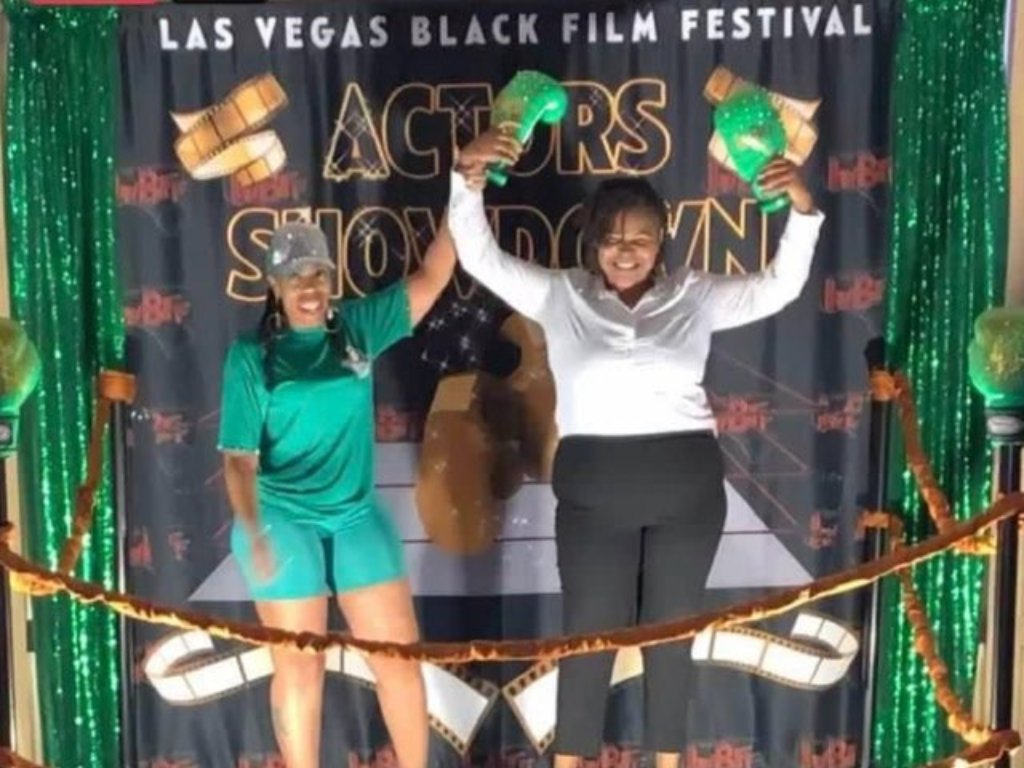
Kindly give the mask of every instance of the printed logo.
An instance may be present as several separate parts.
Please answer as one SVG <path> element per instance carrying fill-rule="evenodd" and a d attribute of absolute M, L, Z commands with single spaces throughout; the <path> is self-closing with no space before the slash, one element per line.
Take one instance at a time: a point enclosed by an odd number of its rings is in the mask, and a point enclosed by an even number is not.
<path fill-rule="evenodd" d="M 125 324 L 130 328 L 156 328 L 169 325 L 182 325 L 191 312 L 191 302 L 178 293 L 164 293 L 158 290 L 146 288 L 142 290 L 137 300 L 124 307 Z"/>
<path fill-rule="evenodd" d="M 866 272 L 862 272 L 840 277 L 830 277 L 825 280 L 822 301 L 822 310 L 828 314 L 844 312 L 863 312 L 881 304 L 884 296 L 885 280 Z"/>
<path fill-rule="evenodd" d="M 808 535 L 806 541 L 811 548 L 819 550 L 833 546 L 837 537 L 838 525 L 834 523 L 834 516 L 827 516 L 819 512 L 814 512 L 810 518 Z"/>
<path fill-rule="evenodd" d="M 817 741 L 805 738 L 801 740 L 798 749 L 798 768 L 855 768 L 858 764 L 858 752 L 856 740 L 844 738 L 830 738 L 821 741 Z"/>
<path fill-rule="evenodd" d="M 151 206 L 166 202 L 179 202 L 183 196 L 188 182 L 184 175 L 176 170 L 153 167 L 140 167 L 121 171 L 118 175 L 116 185 L 116 198 L 119 205 Z"/>
<path fill-rule="evenodd" d="M 251 754 L 240 757 L 237 762 L 236 768 L 288 768 L 282 756 L 277 753 L 267 753 L 265 754 Z"/>
<path fill-rule="evenodd" d="M 751 399 L 735 396 L 722 397 L 718 396 L 711 396 L 712 406 L 719 432 L 725 434 L 743 434 L 751 432 L 764 432 L 772 418 L 766 401 Z"/>
<path fill-rule="evenodd" d="M 291 202 L 296 203 L 303 200 L 308 187 L 306 179 L 298 172 L 290 171 L 282 171 L 274 176 L 250 185 L 242 184 L 238 178 L 232 176 L 225 188 L 225 196 L 229 204 L 234 207 L 256 205 L 265 206 Z"/>
<path fill-rule="evenodd" d="M 864 393 L 847 393 L 842 395 L 828 396 L 820 396 L 818 403 L 818 409 L 814 417 L 816 430 L 821 433 L 836 432 L 844 432 L 852 434 L 859 426 L 864 410 L 867 397 Z"/>
<path fill-rule="evenodd" d="M 870 152 L 859 152 L 852 155 L 829 157 L 827 173 L 827 188 L 833 192 L 856 191 L 865 191 L 881 185 L 889 185 L 891 178 L 891 162 L 889 157 L 876 155 Z"/>
<path fill-rule="evenodd" d="M 682 764 L 683 768 L 757 768 L 756 756 L 752 745 L 726 740 L 721 740 L 713 743 L 690 745 L 683 756 Z"/>
<path fill-rule="evenodd" d="M 130 567 L 139 568 L 143 568 L 152 571 L 153 567 L 153 556 L 150 542 L 148 529 L 144 527 L 140 527 L 133 530 L 130 536 L 128 552 Z"/>

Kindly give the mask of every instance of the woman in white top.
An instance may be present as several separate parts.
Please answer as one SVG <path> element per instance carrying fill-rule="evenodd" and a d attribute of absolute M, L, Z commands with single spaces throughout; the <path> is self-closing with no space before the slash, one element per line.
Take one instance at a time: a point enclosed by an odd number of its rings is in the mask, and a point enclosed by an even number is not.
<path fill-rule="evenodd" d="M 492 129 L 461 150 L 452 175 L 448 220 L 461 265 L 478 281 L 544 329 L 557 396 L 556 419 L 560 439 L 553 470 L 553 489 L 557 499 L 556 540 L 563 597 L 563 632 L 576 634 L 663 620 L 700 612 L 705 583 L 723 530 L 726 508 L 722 457 L 715 437 L 715 420 L 702 384 L 713 333 L 771 316 L 798 297 L 807 279 L 823 218 L 792 163 L 779 159 L 767 168 L 759 181 L 767 190 L 788 192 L 792 208 L 775 259 L 763 272 L 723 277 L 683 267 L 667 275 L 662 265 L 667 206 L 646 180 L 633 177 L 604 181 L 585 203 L 581 230 L 586 267 L 552 271 L 502 252 L 485 217 L 482 191 L 489 162 L 515 163 L 522 149 L 512 136 Z M 554 768 L 566 768 L 600 753 L 613 653 L 599 653 L 560 661 Z M 688 643 L 675 643 L 645 649 L 646 742 L 657 755 L 657 768 L 675 768 L 686 743 L 686 710 L 692 673 Z"/>

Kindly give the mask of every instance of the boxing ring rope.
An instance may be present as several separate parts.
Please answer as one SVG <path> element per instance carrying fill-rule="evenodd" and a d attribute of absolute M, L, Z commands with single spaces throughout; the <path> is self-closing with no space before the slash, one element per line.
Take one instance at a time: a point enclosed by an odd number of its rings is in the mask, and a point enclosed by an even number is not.
<path fill-rule="evenodd" d="M 981 514 L 964 521 L 957 521 L 922 449 L 911 385 L 904 375 L 878 370 L 871 373 L 871 396 L 877 401 L 895 401 L 903 430 L 906 458 L 938 534 L 915 544 L 906 545 L 900 519 L 880 511 L 870 511 L 864 516 L 865 525 L 888 530 L 890 547 L 882 557 L 798 587 L 781 590 L 762 598 L 700 615 L 651 625 L 540 640 L 399 643 L 359 640 L 341 632 L 295 633 L 248 623 L 218 619 L 205 614 L 161 605 L 76 579 L 71 575 L 82 550 L 84 536 L 92 526 L 95 492 L 103 467 L 103 440 L 115 402 L 130 402 L 134 396 L 134 378 L 124 373 L 102 372 L 98 380 L 98 396 L 89 449 L 86 479 L 77 494 L 72 528 L 56 569 L 46 569 L 19 556 L 12 550 L 13 526 L 0 528 L 0 566 L 8 570 L 12 589 L 37 597 L 65 592 L 78 602 L 102 604 L 124 617 L 160 625 L 202 631 L 218 638 L 314 653 L 340 648 L 414 661 L 450 664 L 483 661 L 551 660 L 588 653 L 654 645 L 689 639 L 706 630 L 737 626 L 788 613 L 797 608 L 870 585 L 889 575 L 897 575 L 901 582 L 903 606 L 913 629 L 915 651 L 921 656 L 935 688 L 937 702 L 947 714 L 947 726 L 967 743 L 967 749 L 925 768 L 964 768 L 988 764 L 1021 746 L 1020 734 L 1012 730 L 996 731 L 975 722 L 948 682 L 948 668 L 939 656 L 929 621 L 909 573 L 913 566 L 951 549 L 960 554 L 989 556 L 995 552 L 993 525 L 1024 513 L 1024 493 L 1007 494 L 998 499 Z M 15 768 L 41 768 L 8 751 L 0 749 L 0 765 Z"/>

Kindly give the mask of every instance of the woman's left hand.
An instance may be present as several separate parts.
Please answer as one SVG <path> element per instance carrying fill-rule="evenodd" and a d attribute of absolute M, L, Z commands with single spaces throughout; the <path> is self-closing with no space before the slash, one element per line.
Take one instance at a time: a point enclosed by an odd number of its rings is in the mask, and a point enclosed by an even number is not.
<path fill-rule="evenodd" d="M 483 189 L 487 182 L 486 172 L 488 164 L 498 162 L 513 165 L 517 162 L 523 150 L 522 146 L 509 130 L 492 127 L 478 136 L 458 152 L 454 169 L 463 176 L 470 189 Z"/>
<path fill-rule="evenodd" d="M 765 192 L 772 193 L 785 192 L 790 198 L 792 207 L 800 213 L 811 213 L 815 207 L 813 198 L 806 186 L 796 166 L 787 159 L 780 157 L 770 162 L 762 171 L 758 178 L 758 183 Z"/>

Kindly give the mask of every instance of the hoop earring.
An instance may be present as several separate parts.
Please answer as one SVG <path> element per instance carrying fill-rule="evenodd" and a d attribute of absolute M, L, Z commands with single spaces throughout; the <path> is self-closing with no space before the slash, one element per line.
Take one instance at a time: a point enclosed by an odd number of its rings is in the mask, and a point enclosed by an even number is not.
<path fill-rule="evenodd" d="M 329 307 L 326 314 L 325 321 L 328 332 L 335 333 L 338 329 L 336 322 L 337 318 L 337 313 L 333 307 Z"/>
<path fill-rule="evenodd" d="M 276 307 L 269 317 L 269 324 L 272 332 L 276 335 L 280 335 L 284 329 L 284 319 L 282 314 Z"/>

